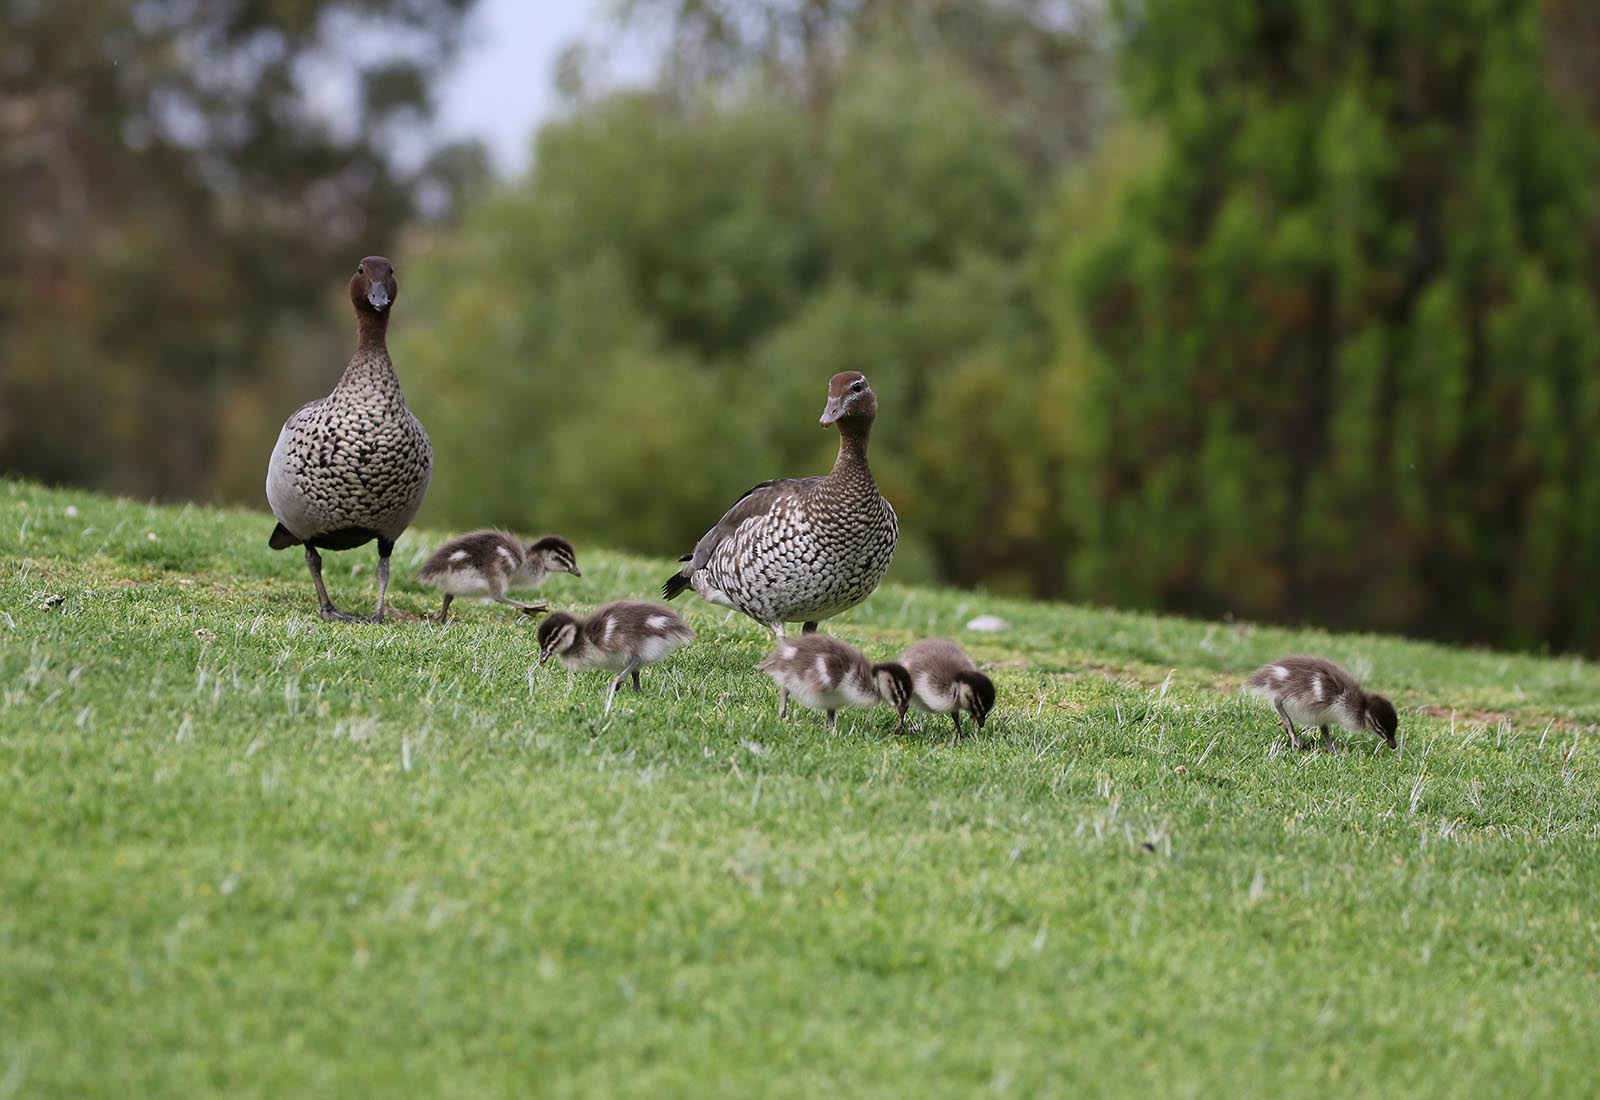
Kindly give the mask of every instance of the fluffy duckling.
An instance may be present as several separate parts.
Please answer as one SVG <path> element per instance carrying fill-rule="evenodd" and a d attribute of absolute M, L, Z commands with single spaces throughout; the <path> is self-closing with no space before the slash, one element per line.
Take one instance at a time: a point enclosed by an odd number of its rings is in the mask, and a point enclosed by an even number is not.
<path fill-rule="evenodd" d="M 1294 655 L 1278 659 L 1253 672 L 1245 682 L 1246 690 L 1264 697 L 1273 705 L 1296 750 L 1303 747 L 1296 730 L 1296 721 L 1302 726 L 1320 726 L 1325 751 L 1336 751 L 1329 727 L 1335 724 L 1351 732 L 1369 731 L 1384 739 L 1391 748 L 1397 748 L 1398 715 L 1390 701 L 1380 695 L 1366 693 L 1354 676 L 1334 662 L 1314 656 Z"/>
<path fill-rule="evenodd" d="M 563 612 L 552 613 L 539 624 L 540 665 L 557 656 L 570 668 L 578 670 L 604 668 L 618 671 L 607 692 L 605 709 L 608 713 L 619 687 L 630 676 L 635 693 L 640 691 L 640 669 L 658 662 L 678 648 L 695 640 L 694 632 L 671 610 L 656 604 L 626 600 L 607 603 L 582 620 Z"/>
<path fill-rule="evenodd" d="M 524 604 L 506 597 L 508 588 L 537 588 L 551 573 L 562 572 L 581 577 L 571 542 L 558 535 L 544 536 L 526 544 L 506 533 L 493 530 L 480 530 L 454 538 L 441 545 L 418 571 L 417 581 L 442 589 L 445 595 L 436 621 L 446 623 L 451 602 L 457 596 L 485 596 L 534 616 L 548 611 L 548 606 Z"/>
<path fill-rule="evenodd" d="M 959 646 L 949 641 L 933 639 L 914 643 L 901 654 L 899 663 L 909 675 L 913 690 L 908 701 L 910 706 L 925 712 L 951 714 L 958 739 L 962 736 L 961 712 L 969 713 L 979 728 L 983 727 L 996 699 L 994 684 Z M 905 712 L 902 707 L 900 714 L 903 729 Z"/>
<path fill-rule="evenodd" d="M 286 421 L 269 460 L 265 492 L 277 523 L 268 541 L 273 550 L 303 544 L 323 620 L 383 622 L 393 546 L 420 509 L 431 479 L 432 448 L 424 428 L 408 409 L 386 343 L 387 322 L 398 291 L 393 265 L 381 256 L 363 258 L 348 286 L 358 325 L 358 345 L 336 387 L 328 396 L 305 404 Z M 377 601 L 371 620 L 360 620 L 333 605 L 323 582 L 320 550 L 341 551 L 375 540 L 378 546 Z"/>
<path fill-rule="evenodd" d="M 780 688 L 779 719 L 787 717 L 787 703 L 791 694 L 803 705 L 826 712 L 830 730 L 836 727 L 837 711 L 845 707 L 869 707 L 886 700 L 900 712 L 911 691 L 910 678 L 905 669 L 893 663 L 873 664 L 861 651 L 834 637 L 811 633 L 780 641 L 775 651 L 755 667 L 770 676 Z"/>

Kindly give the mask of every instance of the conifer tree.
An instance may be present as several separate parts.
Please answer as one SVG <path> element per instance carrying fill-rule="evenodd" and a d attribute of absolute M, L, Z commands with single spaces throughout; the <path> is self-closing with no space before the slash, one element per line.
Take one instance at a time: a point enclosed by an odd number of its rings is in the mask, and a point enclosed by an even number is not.
<path fill-rule="evenodd" d="M 1596 143 L 1584 120 L 1551 94 L 1537 0 L 1456 0 L 1399 4 L 1328 3 L 1323 0 L 1140 0 L 1117 7 L 1132 105 L 1166 133 L 1167 155 L 1126 201 L 1115 223 L 1080 255 L 1070 275 L 1096 349 L 1078 380 L 1084 459 L 1074 474 L 1081 515 L 1072 572 L 1079 594 L 1124 603 L 1433 634 L 1458 639 L 1600 648 L 1600 589 L 1584 580 L 1600 562 L 1600 320 L 1596 308 Z"/>

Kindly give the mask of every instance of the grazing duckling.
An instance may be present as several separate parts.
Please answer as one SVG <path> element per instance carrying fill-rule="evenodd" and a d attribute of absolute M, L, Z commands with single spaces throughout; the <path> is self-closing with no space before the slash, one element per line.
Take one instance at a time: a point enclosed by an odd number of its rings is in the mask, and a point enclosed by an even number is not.
<path fill-rule="evenodd" d="M 417 581 L 443 589 L 444 597 L 437 619 L 441 625 L 447 621 L 449 605 L 455 596 L 485 596 L 534 616 L 550 610 L 545 604 L 530 605 L 507 598 L 508 588 L 536 588 L 553 572 L 565 572 L 581 578 L 571 543 L 558 535 L 545 536 L 526 544 L 504 532 L 482 529 L 450 540 L 440 546 L 418 571 Z"/>
<path fill-rule="evenodd" d="M 552 613 L 539 624 L 540 665 L 557 656 L 570 668 L 578 670 L 604 668 L 618 671 L 607 692 L 605 711 L 609 712 L 617 690 L 630 676 L 635 693 L 640 691 L 640 669 L 658 662 L 678 648 L 694 640 L 695 634 L 673 611 L 659 605 L 634 601 L 616 601 L 605 604 L 582 620 L 563 612 Z"/>
<path fill-rule="evenodd" d="M 951 714 L 957 738 L 962 737 L 961 712 L 969 713 L 979 728 L 983 728 L 988 713 L 993 709 L 997 693 L 994 684 L 959 646 L 949 641 L 930 639 L 913 644 L 900 655 L 899 662 L 909 675 L 914 690 L 908 704 L 923 712 Z M 900 715 L 903 727 L 904 710 Z"/>
<path fill-rule="evenodd" d="M 771 677 L 780 688 L 779 719 L 786 718 L 788 698 L 792 694 L 803 706 L 826 711 L 829 729 L 836 728 L 837 711 L 845 707 L 870 707 L 886 700 L 900 710 L 900 701 L 909 696 L 911 685 L 906 670 L 895 664 L 873 664 L 861 651 L 834 637 L 812 633 L 780 641 L 776 649 L 756 667 Z"/>
<path fill-rule="evenodd" d="M 1384 739 L 1390 748 L 1397 748 L 1398 713 L 1384 696 L 1366 693 L 1353 675 L 1332 661 L 1312 656 L 1291 655 L 1270 663 L 1249 675 L 1244 688 L 1271 701 L 1295 749 L 1303 748 L 1296 729 L 1296 721 L 1302 726 L 1320 726 L 1325 751 L 1336 751 L 1329 727 L 1335 724 L 1351 732 L 1369 731 Z"/>
<path fill-rule="evenodd" d="M 302 406 L 285 422 L 269 461 L 265 492 L 277 523 L 268 543 L 275 550 L 303 544 L 324 620 L 361 621 L 333 606 L 322 579 L 320 550 L 345 551 L 376 539 L 379 558 L 377 604 L 370 622 L 383 622 L 392 548 L 419 510 L 431 479 L 432 448 L 425 430 L 407 408 L 385 341 L 389 312 L 398 292 L 393 266 L 384 257 L 370 256 L 362 260 L 348 287 L 358 322 L 358 347 L 331 394 Z"/>
<path fill-rule="evenodd" d="M 877 413 L 877 400 L 864 375 L 853 371 L 834 374 L 820 423 L 824 428 L 838 424 L 841 442 L 836 461 L 829 475 L 764 482 L 747 491 L 681 561 L 687 563 L 664 583 L 662 595 L 669 600 L 691 588 L 705 600 L 743 612 L 784 639 L 786 622 L 802 622 L 808 634 L 822 621 L 862 602 L 876 589 L 888 567 L 897 542 L 898 522 L 894 510 L 880 494 L 867 460 L 868 439 Z"/>

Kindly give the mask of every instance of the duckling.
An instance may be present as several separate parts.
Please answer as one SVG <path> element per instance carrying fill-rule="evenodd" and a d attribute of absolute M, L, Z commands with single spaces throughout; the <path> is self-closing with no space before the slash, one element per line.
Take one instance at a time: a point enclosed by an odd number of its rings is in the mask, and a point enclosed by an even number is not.
<path fill-rule="evenodd" d="M 958 645 L 948 641 L 932 639 L 914 643 L 901 654 L 898 662 L 908 672 L 913 688 L 908 704 L 923 712 L 951 714 L 957 739 L 963 734 L 960 716 L 963 711 L 970 714 L 978 727 L 982 728 L 995 703 L 996 691 L 993 683 Z M 903 727 L 904 710 L 900 715 Z"/>
<path fill-rule="evenodd" d="M 903 714 L 903 701 L 911 692 L 910 678 L 905 669 L 894 663 L 873 664 L 861 651 L 836 638 L 814 633 L 780 641 L 773 653 L 755 667 L 770 676 L 780 688 L 779 719 L 787 718 L 787 703 L 791 694 L 805 706 L 826 711 L 829 729 L 836 729 L 837 711 L 845 707 L 869 707 L 886 700 Z"/>
<path fill-rule="evenodd" d="M 831 377 L 827 402 L 819 423 L 822 427 L 839 426 L 840 444 L 836 462 L 827 476 L 766 481 L 747 491 L 681 561 L 687 563 L 664 583 L 662 594 L 669 601 L 690 587 L 705 600 L 743 612 L 784 639 L 786 622 L 802 622 L 806 633 L 815 632 L 818 623 L 862 602 L 875 590 L 888 568 L 898 539 L 898 521 L 893 508 L 878 490 L 867 459 L 868 442 L 877 411 L 877 399 L 864 375 L 850 370 Z"/>
<path fill-rule="evenodd" d="M 269 461 L 265 492 L 277 523 L 268 543 L 275 550 L 303 544 L 323 620 L 362 621 L 334 607 L 324 586 L 319 550 L 341 551 L 378 540 L 377 603 L 369 622 L 383 622 L 392 548 L 419 510 L 431 480 L 432 450 L 426 431 L 407 407 L 385 342 L 391 306 L 398 294 L 394 269 L 386 258 L 371 255 L 362 260 L 348 286 L 358 323 L 358 347 L 330 395 L 304 405 L 285 422 Z"/>
<path fill-rule="evenodd" d="M 549 611 L 544 604 L 530 605 L 507 598 L 507 588 L 538 587 L 550 573 L 565 572 L 581 578 L 571 543 L 559 535 L 544 536 L 526 544 L 504 532 L 482 529 L 447 541 L 425 562 L 416 575 L 419 582 L 441 588 L 445 594 L 436 622 L 446 623 L 449 606 L 455 596 L 480 595 L 518 609 L 531 616 Z"/>
<path fill-rule="evenodd" d="M 538 664 L 542 666 L 553 657 L 558 657 L 570 668 L 580 670 L 604 668 L 618 671 L 607 692 L 605 709 L 608 713 L 623 681 L 631 677 L 634 692 L 640 692 L 640 668 L 659 662 L 674 650 L 695 640 L 694 632 L 670 609 L 651 603 L 621 600 L 607 603 L 582 620 L 564 612 L 554 612 L 540 623 L 538 631 L 540 650 Z"/>
<path fill-rule="evenodd" d="M 1263 666 L 1245 679 L 1245 689 L 1266 698 L 1274 707 L 1296 750 L 1303 748 L 1295 726 L 1320 726 L 1325 751 L 1336 751 L 1329 727 L 1335 724 L 1351 732 L 1369 731 L 1384 739 L 1390 748 L 1397 748 L 1398 715 L 1394 707 L 1384 696 L 1366 693 L 1354 676 L 1332 661 L 1313 656 L 1291 655 Z"/>

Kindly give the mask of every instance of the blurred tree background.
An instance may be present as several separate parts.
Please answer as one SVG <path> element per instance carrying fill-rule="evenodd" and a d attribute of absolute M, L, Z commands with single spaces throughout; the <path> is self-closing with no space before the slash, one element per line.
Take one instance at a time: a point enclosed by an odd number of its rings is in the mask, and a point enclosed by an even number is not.
<path fill-rule="evenodd" d="M 0 467 L 8 472 L 143 495 L 260 500 L 262 446 L 269 450 L 285 414 L 325 383 L 326 363 L 348 353 L 348 320 L 328 310 L 328 291 L 374 242 L 391 241 L 429 202 L 438 210 L 487 172 L 481 150 L 442 147 L 410 171 L 400 169 L 386 151 L 403 129 L 431 111 L 429 87 L 452 54 L 466 0 L 342 0 L 310 4 L 294 0 L 0 0 Z M 308 93 L 332 75 L 348 76 L 350 104 L 335 118 L 313 108 Z"/>
<path fill-rule="evenodd" d="M 649 88 L 610 86 L 575 46 L 556 75 L 566 107 L 537 134 L 528 174 L 490 183 L 481 150 L 444 147 L 405 169 L 389 154 L 402 128 L 427 116 L 469 0 L 351 0 L 344 4 L 121 2 L 63 6 L 0 0 L 9 32 L 0 46 L 0 459 L 8 471 L 141 493 L 259 501 L 262 465 L 283 415 L 329 385 L 349 351 L 342 274 L 356 255 L 383 249 L 397 261 L 404 289 L 392 342 L 408 393 L 440 455 L 424 521 L 456 527 L 497 524 L 663 555 L 682 551 L 753 481 L 824 470 L 835 443 L 814 425 L 829 374 L 866 370 L 883 402 L 873 464 L 904 522 L 895 576 L 1118 604 L 1600 652 L 1600 590 L 1583 582 L 1600 559 L 1600 21 L 1584 0 L 615 0 L 615 31 L 660 45 L 659 77 Z M 351 118 L 327 120 L 304 105 L 304 63 L 355 26 L 373 29 Z"/>

